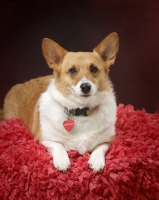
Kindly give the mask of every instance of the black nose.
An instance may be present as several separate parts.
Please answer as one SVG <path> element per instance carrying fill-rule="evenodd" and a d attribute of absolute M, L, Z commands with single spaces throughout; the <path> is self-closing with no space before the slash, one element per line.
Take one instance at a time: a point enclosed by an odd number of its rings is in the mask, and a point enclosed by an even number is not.
<path fill-rule="evenodd" d="M 84 94 L 88 94 L 89 93 L 91 89 L 91 85 L 88 83 L 83 83 L 83 85 L 82 83 L 80 87 L 81 89 Z"/>

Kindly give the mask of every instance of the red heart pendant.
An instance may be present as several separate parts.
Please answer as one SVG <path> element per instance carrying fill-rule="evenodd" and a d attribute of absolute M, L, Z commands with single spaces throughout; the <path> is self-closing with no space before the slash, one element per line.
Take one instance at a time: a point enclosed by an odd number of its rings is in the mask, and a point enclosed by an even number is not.
<path fill-rule="evenodd" d="M 69 132 L 73 129 L 74 125 L 75 124 L 73 120 L 69 119 L 63 122 L 63 124 L 64 128 Z"/>

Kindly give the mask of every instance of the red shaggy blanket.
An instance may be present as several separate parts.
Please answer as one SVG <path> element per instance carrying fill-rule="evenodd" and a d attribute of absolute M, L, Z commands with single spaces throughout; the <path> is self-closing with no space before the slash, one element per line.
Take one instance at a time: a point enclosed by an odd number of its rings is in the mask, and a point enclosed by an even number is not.
<path fill-rule="evenodd" d="M 43 200 L 114 200 L 159 200 L 159 114 L 149 114 L 144 111 L 146 110 L 136 111 L 130 105 L 124 108 L 121 104 L 118 108 L 118 120 L 116 124 L 116 139 L 110 148 L 106 156 L 106 166 L 102 172 L 95 174 L 88 167 L 87 162 L 91 154 L 87 153 L 83 156 L 79 155 L 77 151 L 70 151 L 69 156 L 71 160 L 71 169 L 64 173 L 58 171 L 53 167 L 52 158 L 44 146 L 41 145 L 34 141 L 32 135 L 20 119 L 13 119 L 6 121 L 0 123 L 0 199 L 5 200 L 32 200 L 36 199 Z"/>

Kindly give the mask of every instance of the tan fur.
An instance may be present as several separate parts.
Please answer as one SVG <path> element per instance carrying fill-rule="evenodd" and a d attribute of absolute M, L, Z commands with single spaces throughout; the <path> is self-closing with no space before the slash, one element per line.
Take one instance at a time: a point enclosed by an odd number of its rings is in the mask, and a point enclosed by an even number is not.
<path fill-rule="evenodd" d="M 5 98 L 4 105 L 4 113 L 3 118 L 6 119 L 13 118 L 11 117 L 19 118 L 23 119 L 24 122 L 36 136 L 35 139 L 40 139 L 39 130 L 39 121 L 38 104 L 38 100 L 40 96 L 41 93 L 45 91 L 50 81 L 53 77 L 53 75 L 49 75 L 51 76 L 41 77 L 37 78 L 24 83 L 25 84 L 18 84 L 12 87 L 10 91 L 8 93 Z"/>

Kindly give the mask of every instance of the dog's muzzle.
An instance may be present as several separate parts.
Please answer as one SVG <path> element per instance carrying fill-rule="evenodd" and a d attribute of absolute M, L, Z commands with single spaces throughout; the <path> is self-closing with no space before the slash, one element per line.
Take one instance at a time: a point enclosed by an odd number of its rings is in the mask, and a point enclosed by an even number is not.
<path fill-rule="evenodd" d="M 80 86 L 81 90 L 85 95 L 89 93 L 91 89 L 91 85 L 88 83 L 82 83 Z"/>

